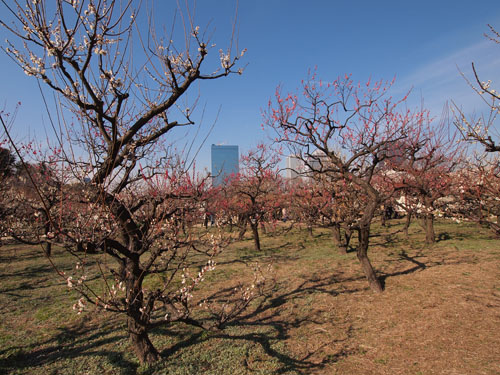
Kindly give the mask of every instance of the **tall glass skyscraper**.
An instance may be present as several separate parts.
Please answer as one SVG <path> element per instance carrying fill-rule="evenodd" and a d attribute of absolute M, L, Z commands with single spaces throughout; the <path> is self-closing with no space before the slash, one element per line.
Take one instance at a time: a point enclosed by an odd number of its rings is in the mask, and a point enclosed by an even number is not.
<path fill-rule="evenodd" d="M 225 180 L 232 175 L 239 173 L 239 149 L 237 145 L 216 145 L 212 144 L 211 149 L 211 164 L 212 184 L 216 186 L 224 184 Z"/>

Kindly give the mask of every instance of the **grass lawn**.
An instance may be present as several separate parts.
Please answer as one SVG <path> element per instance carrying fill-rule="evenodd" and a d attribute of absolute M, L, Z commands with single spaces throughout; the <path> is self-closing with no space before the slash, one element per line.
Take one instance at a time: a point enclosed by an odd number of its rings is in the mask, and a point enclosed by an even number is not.
<path fill-rule="evenodd" d="M 295 228 L 279 235 L 262 235 L 263 252 L 255 253 L 251 237 L 230 245 L 219 258 L 217 270 L 208 277 L 202 292 L 209 295 L 251 279 L 246 264 L 272 265 L 275 284 L 266 297 L 258 299 L 236 320 L 220 331 L 210 332 L 179 324 L 152 332 L 151 338 L 164 358 L 153 366 L 141 366 L 130 351 L 124 318 L 106 313 L 97 314 L 91 309 L 78 316 L 71 308 L 77 297 L 56 274 L 38 247 L 12 245 L 0 247 L 0 374 L 294 374 L 500 374 L 500 242 L 491 236 L 489 231 L 472 224 L 440 221 L 435 225 L 439 241 L 431 246 L 425 245 L 423 232 L 417 224 L 411 224 L 409 239 L 402 232 L 402 221 L 392 220 L 389 227 L 374 226 L 369 254 L 373 264 L 385 285 L 385 292 L 377 296 L 369 290 L 353 251 L 339 256 L 326 229 L 315 229 L 311 238 L 305 229 Z M 71 270 L 72 258 L 55 248 L 53 260 L 63 270 Z"/>

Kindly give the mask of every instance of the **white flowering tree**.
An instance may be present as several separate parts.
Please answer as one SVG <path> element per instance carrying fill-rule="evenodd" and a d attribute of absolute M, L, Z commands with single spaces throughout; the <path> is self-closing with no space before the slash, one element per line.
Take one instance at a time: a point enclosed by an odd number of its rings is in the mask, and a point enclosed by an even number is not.
<path fill-rule="evenodd" d="M 447 212 L 451 215 L 458 221 L 464 220 L 476 222 L 484 227 L 488 227 L 497 237 L 500 236 L 500 157 L 498 153 L 491 154 L 481 153 L 473 153 L 463 162 L 463 167 L 454 174 L 454 196 L 457 200 L 450 205 Z"/>
<path fill-rule="evenodd" d="M 3 242 L 2 240 L 7 237 L 8 224 L 6 224 L 6 220 L 11 211 L 10 208 L 10 199 L 8 196 L 7 192 L 9 189 L 9 182 L 14 171 L 15 158 L 11 151 L 8 149 L 0 147 L 0 247 Z"/>
<path fill-rule="evenodd" d="M 60 272 L 69 286 L 80 292 L 81 298 L 74 306 L 79 312 L 89 306 L 126 315 L 131 344 L 140 361 L 150 363 L 160 358 L 147 333 L 157 326 L 179 321 L 196 324 L 191 314 L 191 308 L 198 303 L 192 295 L 206 272 L 214 267 L 213 257 L 220 247 L 219 239 L 195 227 L 204 196 L 205 183 L 186 173 L 186 161 L 172 157 L 172 132 L 177 128 L 193 125 L 193 98 L 186 97 L 194 82 L 218 79 L 242 71 L 235 66 L 243 54 L 231 41 L 230 49 L 222 50 L 210 61 L 213 44 L 193 22 L 189 11 L 181 14 L 184 28 L 182 48 L 176 47 L 177 34 L 160 36 L 156 31 L 154 20 L 142 18 L 135 8 L 141 2 L 113 0 L 2 1 L 1 24 L 13 35 L 2 48 L 26 74 L 39 80 L 58 95 L 58 109 L 65 120 L 55 138 L 57 149 L 49 163 L 55 173 L 64 171 L 70 182 L 60 187 L 56 206 L 61 208 L 61 220 L 48 216 L 52 229 L 49 237 L 58 239 L 78 260 L 73 274 Z M 101 275 L 101 285 L 88 282 L 87 275 Z M 205 254 L 205 260 L 193 260 L 190 253 Z M 97 252 L 105 258 L 92 258 L 89 251 Z"/>
<path fill-rule="evenodd" d="M 457 216 L 475 221 L 490 227 L 497 236 L 500 232 L 500 221 L 498 205 L 499 195 L 498 185 L 500 145 L 500 135 L 498 127 L 498 116 L 500 112 L 500 92 L 494 87 L 497 83 L 483 77 L 473 61 L 471 65 L 473 78 L 469 80 L 463 73 L 462 75 L 469 85 L 485 103 L 487 110 L 480 116 L 471 116 L 467 114 L 455 103 L 453 109 L 455 116 L 454 124 L 461 133 L 464 140 L 470 143 L 482 146 L 484 152 L 477 151 L 470 155 L 467 165 L 459 174 L 462 181 L 457 193 L 464 200 L 464 204 L 456 210 Z M 492 25 L 488 25 L 489 30 L 484 36 L 499 47 L 500 45 L 500 33 Z"/>
<path fill-rule="evenodd" d="M 2 119 L 2 124 L 0 127 L 0 247 L 3 243 L 2 239 L 6 237 L 6 231 L 7 227 L 5 223 L 5 219 L 9 211 L 8 203 L 9 199 L 5 193 L 8 188 L 8 180 L 15 170 L 15 164 L 16 160 L 15 156 L 8 147 L 8 140 L 6 136 L 5 131 L 10 129 L 11 122 L 9 120 L 10 115 L 3 110 L 0 110 L 0 116 Z M 3 119 L 5 117 L 5 122 Z"/>
<path fill-rule="evenodd" d="M 445 201 L 453 201 L 454 187 L 456 183 L 455 172 L 462 167 L 464 148 L 462 144 L 457 141 L 457 135 L 450 127 L 447 114 L 443 112 L 443 116 L 438 122 L 431 118 L 429 112 L 423 111 L 414 128 L 405 139 L 396 145 L 394 152 L 400 155 L 400 157 L 390 159 L 387 166 L 391 172 L 384 175 L 384 182 L 389 184 L 391 189 L 397 188 L 400 192 L 399 197 L 400 207 L 406 210 L 408 218 L 408 227 L 411 214 L 416 213 L 421 219 L 421 224 L 426 234 L 426 241 L 429 245 L 435 242 L 434 220 L 436 215 L 442 215 L 446 207 Z"/>
<path fill-rule="evenodd" d="M 16 171 L 15 175 L 8 176 L 4 183 L 3 195 L 5 200 L 6 215 L 3 219 L 5 228 L 4 234 L 19 242 L 31 245 L 41 245 L 46 255 L 51 257 L 53 238 L 51 238 L 53 234 L 52 221 L 60 220 L 61 209 L 56 205 L 61 203 L 60 197 L 63 181 L 59 173 L 55 174 L 48 162 L 42 162 L 38 164 L 28 164 Z"/>
<path fill-rule="evenodd" d="M 500 92 L 493 87 L 491 80 L 485 80 L 480 75 L 476 68 L 474 62 L 472 62 L 473 79 L 469 80 L 464 74 L 462 74 L 471 88 L 478 94 L 488 107 L 488 111 L 483 115 L 479 117 L 470 117 L 462 111 L 456 103 L 453 109 L 455 113 L 455 124 L 461 133 L 464 139 L 471 142 L 481 144 L 486 152 L 500 152 L 500 142 L 498 130 L 496 127 L 498 114 L 500 113 Z M 490 31 L 484 35 L 493 43 L 500 45 L 500 34 L 492 25 L 488 25 Z"/>

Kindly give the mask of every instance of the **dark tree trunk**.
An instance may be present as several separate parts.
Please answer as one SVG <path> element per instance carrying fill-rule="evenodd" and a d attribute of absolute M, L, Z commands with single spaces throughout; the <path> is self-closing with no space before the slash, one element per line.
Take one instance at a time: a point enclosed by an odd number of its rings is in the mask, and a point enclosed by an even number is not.
<path fill-rule="evenodd" d="M 83 243 L 84 242 L 78 242 L 76 245 L 77 251 L 84 252 L 88 254 L 96 254 L 98 249 L 97 248 L 95 244 L 91 242 L 87 242 Z"/>
<path fill-rule="evenodd" d="M 125 269 L 122 269 L 122 273 L 124 274 L 126 279 L 128 304 L 127 309 L 127 323 L 129 336 L 129 340 L 132 346 L 134 352 L 142 363 L 154 363 L 160 359 L 160 355 L 149 339 L 148 333 L 147 320 L 143 318 L 141 310 L 144 302 L 142 288 L 142 281 L 144 276 L 139 266 L 139 256 L 132 259 L 129 258 Z"/>
<path fill-rule="evenodd" d="M 425 213 L 423 219 L 424 223 L 424 227 L 426 235 L 426 243 L 429 244 L 435 243 L 434 219 L 434 217 L 433 213 Z"/>
<path fill-rule="evenodd" d="M 363 210 L 363 215 L 360 220 L 357 228 L 358 232 L 359 241 L 357 249 L 357 257 L 362 267 L 362 269 L 368 281 L 371 290 L 377 293 L 381 293 L 383 289 L 382 285 L 375 272 L 367 255 L 369 244 L 370 231 L 371 223 L 375 215 L 377 208 L 380 206 L 381 200 L 379 193 L 370 183 L 364 180 L 355 178 L 354 182 L 359 184 L 367 194 L 369 200 Z"/>
<path fill-rule="evenodd" d="M 341 236 L 340 224 L 334 224 L 332 227 L 332 232 L 334 241 L 339 250 L 340 254 L 347 254 L 347 248 L 343 246 Z"/>
<path fill-rule="evenodd" d="M 375 292 L 379 293 L 383 291 L 383 289 L 379 279 L 378 279 L 374 270 L 367 255 L 368 245 L 369 245 L 370 225 L 360 225 L 359 234 L 359 242 L 357 250 L 357 257 L 361 264 L 364 273 L 369 283 L 370 288 Z"/>
<path fill-rule="evenodd" d="M 237 221 L 239 221 L 240 229 L 241 227 L 238 237 L 239 240 L 243 240 L 244 236 L 246 232 L 247 224 L 247 220 L 246 218 L 242 218 Z"/>
<path fill-rule="evenodd" d="M 350 228 L 346 228 L 344 232 L 345 242 L 345 246 L 346 250 L 348 249 L 352 235 L 352 230 Z"/>
<path fill-rule="evenodd" d="M 405 221 L 404 232 L 407 239 L 409 236 L 409 232 L 408 232 L 410 224 L 411 224 L 412 212 L 413 211 L 407 211 L 406 219 Z"/>
<path fill-rule="evenodd" d="M 42 242 L 42 248 L 46 255 L 46 256 L 50 257 L 51 256 L 52 244 L 51 242 Z"/>
<path fill-rule="evenodd" d="M 136 354 L 139 359 L 141 363 L 154 363 L 160 359 L 160 355 L 156 349 L 151 342 L 148 336 L 147 329 L 143 325 L 138 322 L 136 318 L 129 316 L 128 319 L 128 323 L 129 339 L 135 354 Z"/>
<path fill-rule="evenodd" d="M 252 230 L 254 241 L 254 246 L 256 251 L 261 251 L 260 241 L 258 229 L 258 222 L 253 223 L 251 219 L 250 221 L 250 225 Z"/>
<path fill-rule="evenodd" d="M 352 233 L 351 229 L 346 229 L 343 237 L 342 235 L 341 228 L 340 224 L 334 224 L 332 228 L 332 230 L 334 241 L 338 248 L 340 253 L 344 255 L 347 254 L 347 250 L 349 245 Z"/>

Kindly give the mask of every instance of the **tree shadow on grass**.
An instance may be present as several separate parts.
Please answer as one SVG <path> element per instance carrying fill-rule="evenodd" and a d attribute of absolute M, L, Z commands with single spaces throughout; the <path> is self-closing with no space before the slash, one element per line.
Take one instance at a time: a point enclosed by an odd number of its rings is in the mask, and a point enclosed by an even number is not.
<path fill-rule="evenodd" d="M 214 339 L 214 347 L 218 345 L 216 340 L 228 340 L 233 343 L 228 346 L 233 347 L 245 342 L 260 347 L 268 359 L 260 359 L 259 361 L 270 361 L 279 366 L 271 373 L 278 374 L 286 373 L 309 374 L 312 370 L 322 370 L 327 364 L 331 364 L 353 353 L 349 348 L 348 343 L 352 336 L 350 327 L 344 330 L 341 338 L 332 339 L 330 335 L 314 349 L 298 355 L 290 353 L 284 344 L 290 339 L 298 339 L 292 331 L 306 324 L 320 326 L 326 323 L 331 324 L 331 320 L 324 317 L 327 312 L 323 307 L 312 306 L 305 304 L 304 299 L 314 298 L 320 294 L 326 294 L 333 297 L 343 294 L 355 293 L 363 289 L 349 289 L 341 287 L 338 283 L 342 275 L 325 277 L 312 277 L 301 282 L 298 286 L 290 288 L 286 282 L 256 300 L 250 308 L 228 322 L 219 330 L 215 330 L 206 335 L 203 331 L 186 336 L 161 353 L 164 358 L 175 356 L 181 351 Z M 215 301 L 226 301 L 234 289 L 229 287 L 209 296 L 206 300 Z M 247 358 L 243 361 L 249 372 L 257 371 L 247 353 Z M 290 315 L 290 308 L 298 303 L 304 303 L 304 309 L 300 309 L 296 314 Z M 329 354 L 325 353 L 325 348 L 329 348 Z M 162 333 L 173 334 L 165 331 Z M 339 332 L 344 328 L 338 328 Z"/>
<path fill-rule="evenodd" d="M 313 371 L 320 371 L 328 365 L 333 363 L 354 353 L 349 344 L 352 335 L 349 329 L 345 329 L 345 335 L 342 339 L 324 340 L 313 350 L 297 355 L 289 352 L 284 345 L 278 345 L 296 337 L 293 330 L 305 325 L 320 326 L 326 323 L 323 312 L 317 308 L 307 309 L 298 315 L 291 317 L 289 312 L 292 305 L 303 304 L 308 295 L 314 301 L 319 294 L 326 294 L 332 297 L 369 290 L 367 283 L 358 283 L 365 280 L 364 276 L 354 275 L 347 275 L 340 270 L 333 274 L 328 276 L 318 276 L 312 275 L 295 287 L 291 287 L 285 282 L 262 299 L 249 310 L 244 312 L 232 321 L 226 324 L 223 330 L 206 335 L 201 332 L 185 337 L 169 348 L 161 352 L 165 357 L 174 356 L 180 351 L 195 345 L 215 339 L 230 340 L 236 345 L 240 342 L 248 342 L 259 346 L 265 352 L 269 361 L 273 360 L 279 365 L 272 373 L 290 373 L 307 374 Z M 385 284 L 386 279 L 391 277 L 409 274 L 442 264 L 438 261 L 421 261 L 422 254 L 410 255 L 403 250 L 399 254 L 398 262 L 405 261 L 412 263 L 412 267 L 388 273 L 379 272 L 381 281 Z M 229 287 L 211 295 L 206 299 L 223 301 L 227 299 L 233 289 Z M 341 284 L 352 282 L 362 286 L 346 288 Z M 245 362 L 249 372 L 255 371 L 250 360 Z M 325 347 L 335 348 L 335 353 L 326 354 Z M 302 302 L 297 301 L 303 298 Z"/>
<path fill-rule="evenodd" d="M 370 234 L 370 246 L 379 246 L 384 248 L 393 247 L 402 240 L 397 236 L 404 232 L 404 229 L 396 229 L 398 230 Z M 377 240 L 372 240 L 375 239 Z"/>
<path fill-rule="evenodd" d="M 346 254 L 355 253 L 356 253 L 357 249 L 357 248 L 358 247 L 354 246 L 349 245 L 346 249 Z M 337 249 L 338 251 L 338 247 L 337 245 Z"/>
<path fill-rule="evenodd" d="M 48 264 L 42 264 L 38 265 L 26 267 L 21 270 L 15 271 L 10 273 L 6 273 L 0 274 L 0 279 L 10 278 L 14 277 L 33 278 L 41 277 L 39 276 L 41 275 L 54 273 L 54 269 Z"/>
<path fill-rule="evenodd" d="M 26 260 L 39 259 L 43 252 L 39 247 L 29 245 L 17 244 L 9 244 L 4 246 L 0 252 L 0 262 L 5 263 L 13 262 L 17 262 L 21 260 Z"/>
<path fill-rule="evenodd" d="M 451 236 L 446 232 L 442 232 L 437 235 L 437 237 L 436 241 L 439 242 L 440 242 L 452 239 L 451 238 Z"/>
<path fill-rule="evenodd" d="M 217 265 L 229 265 L 238 263 L 247 264 L 264 259 L 270 259 L 275 262 L 284 261 L 293 261 L 299 259 L 299 256 L 293 251 L 282 252 L 281 250 L 288 248 L 293 244 L 290 242 L 285 242 L 285 243 L 271 247 L 267 247 L 263 246 L 261 252 L 253 250 L 253 242 L 248 248 L 238 249 L 239 253 L 235 259 L 225 260 L 219 260 Z M 305 248 L 302 244 L 297 244 L 296 250 Z"/>
<path fill-rule="evenodd" d="M 385 289 L 385 285 L 387 278 L 414 273 L 415 272 L 424 270 L 431 266 L 422 262 L 416 259 L 423 256 L 419 254 L 412 256 L 408 255 L 405 250 L 402 250 L 399 255 L 400 256 L 399 260 L 405 260 L 410 262 L 414 264 L 414 266 L 410 268 L 403 270 L 390 273 L 386 273 L 380 272 L 379 279 L 381 283 L 383 288 Z M 432 265 L 437 265 L 436 263 Z"/>
<path fill-rule="evenodd" d="M 110 350 L 104 347 L 126 339 L 126 335 L 116 333 L 117 330 L 110 325 L 103 327 L 90 327 L 82 321 L 78 326 L 57 328 L 58 333 L 47 340 L 26 345 L 12 346 L 0 351 L 0 356 L 5 357 L 0 363 L 0 373 L 7 373 L 27 370 L 31 368 L 37 368 L 54 364 L 64 359 L 81 360 L 86 357 L 99 357 L 94 361 L 101 362 L 106 367 L 106 362 L 114 368 L 120 368 L 123 374 L 135 374 L 138 365 L 125 359 L 122 351 L 116 350 Z M 79 371 L 75 366 L 74 373 Z"/>

